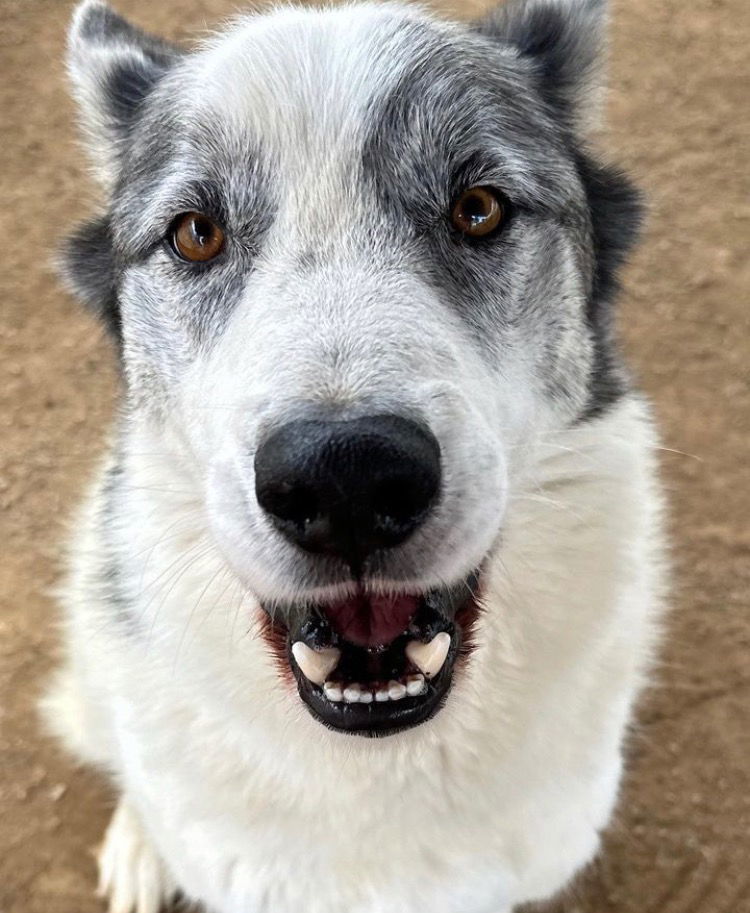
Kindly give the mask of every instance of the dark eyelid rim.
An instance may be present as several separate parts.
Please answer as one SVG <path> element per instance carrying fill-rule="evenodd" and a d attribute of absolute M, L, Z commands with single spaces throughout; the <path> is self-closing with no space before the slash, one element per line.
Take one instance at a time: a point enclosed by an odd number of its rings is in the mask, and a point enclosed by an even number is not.
<path fill-rule="evenodd" d="M 506 232 L 517 213 L 524 208 L 515 202 L 500 184 L 497 177 L 498 167 L 494 168 L 484 155 L 476 154 L 466 159 L 453 170 L 451 184 L 451 193 L 446 213 L 445 221 L 453 239 L 474 247 L 493 243 Z M 499 225 L 486 235 L 472 236 L 456 228 L 452 222 L 453 208 L 464 193 L 479 187 L 489 189 L 497 196 L 504 208 L 504 216 Z"/>
<path fill-rule="evenodd" d="M 229 223 L 229 214 L 219 186 L 216 182 L 207 180 L 189 182 L 179 191 L 174 194 L 168 208 L 164 212 L 154 230 L 154 248 L 165 238 L 169 238 L 175 222 L 180 216 L 190 212 L 197 212 L 207 217 L 217 224 L 228 238 L 230 234 Z"/>
<path fill-rule="evenodd" d="M 137 245 L 130 246 L 124 238 L 121 244 L 121 256 L 125 265 L 135 264 L 148 258 L 167 243 L 168 247 L 172 227 L 179 216 L 190 211 L 200 212 L 215 222 L 222 230 L 227 238 L 231 237 L 231 231 L 229 227 L 229 215 L 217 185 L 208 181 L 197 181 L 187 184 L 172 196 L 170 201 L 154 219 L 153 223 L 143 234 Z M 127 226 L 122 227 L 127 232 Z"/>
<path fill-rule="evenodd" d="M 156 246 L 165 247 L 173 260 L 192 271 L 203 271 L 224 260 L 230 243 L 230 233 L 218 219 L 204 210 L 194 209 L 185 209 L 174 215 L 160 241 Z M 223 241 L 221 249 L 214 257 L 201 261 L 193 261 L 181 255 L 174 242 L 175 227 L 178 220 L 191 212 L 195 212 L 213 222 L 223 233 Z"/>
<path fill-rule="evenodd" d="M 473 188 L 480 187 L 488 188 L 495 192 L 511 213 L 529 207 L 515 197 L 512 192 L 507 190 L 507 181 L 502 180 L 502 167 L 498 164 L 479 153 L 475 153 L 452 170 L 449 188 L 449 206 L 453 206 L 462 194 Z"/>
<path fill-rule="evenodd" d="M 171 215 L 170 225 L 177 216 L 190 211 L 200 212 L 213 220 L 225 231 L 229 221 L 229 215 L 220 186 L 215 180 L 202 180 L 189 182 L 182 191 L 174 196 L 170 208 Z"/>

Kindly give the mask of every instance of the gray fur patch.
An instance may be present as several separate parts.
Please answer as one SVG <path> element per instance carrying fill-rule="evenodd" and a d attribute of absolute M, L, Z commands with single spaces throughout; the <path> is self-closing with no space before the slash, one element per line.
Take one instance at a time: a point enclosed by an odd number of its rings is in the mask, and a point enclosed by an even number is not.
<path fill-rule="evenodd" d="M 99 262 L 107 264 L 106 282 L 93 282 L 80 234 L 68 259 L 74 283 L 90 298 L 106 292 L 101 308 L 120 337 L 132 421 L 152 423 L 194 468 L 216 536 L 248 585 L 273 603 L 344 580 L 341 566 L 293 550 L 269 524 L 254 495 L 252 455 L 268 430 L 322 411 L 348 419 L 370 414 L 408 415 L 431 429 L 443 453 L 444 491 L 428 520 L 405 544 L 372 556 L 368 571 L 377 579 L 433 586 L 438 574 L 456 580 L 478 565 L 500 536 L 512 462 L 534 436 L 597 417 L 622 396 L 627 386 L 611 331 L 611 307 L 619 264 L 636 234 L 637 197 L 621 176 L 589 159 L 578 131 L 598 40 L 596 4 L 577 0 L 567 20 L 561 4 L 513 1 L 492 28 L 445 25 L 408 6 L 376 5 L 317 11 L 289 8 L 239 21 L 230 31 L 192 54 L 170 56 L 115 131 L 99 131 L 110 193 L 109 209 L 96 232 Z M 78 26 L 76 52 L 84 106 L 105 111 L 116 87 L 93 79 L 95 61 L 139 68 L 153 57 L 152 38 L 120 29 L 102 59 L 102 31 Z M 221 225 L 226 241 L 218 257 L 200 265 L 178 259 L 170 247 L 170 229 L 180 212 L 199 210 Z M 495 189 L 506 208 L 503 228 L 485 238 L 471 239 L 454 228 L 449 215 L 459 193 L 476 185 Z M 587 36 L 571 34 L 572 27 L 589 27 Z"/>

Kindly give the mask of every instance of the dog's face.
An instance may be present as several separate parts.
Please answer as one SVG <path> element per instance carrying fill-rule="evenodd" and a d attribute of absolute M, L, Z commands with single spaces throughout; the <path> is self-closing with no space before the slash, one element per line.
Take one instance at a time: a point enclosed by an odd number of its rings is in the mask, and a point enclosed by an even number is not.
<path fill-rule="evenodd" d="M 217 543 L 241 580 L 283 628 L 282 653 L 310 710 L 329 726 L 352 731 L 391 731 L 429 719 L 446 698 L 457 658 L 467 658 L 486 560 L 501 547 L 505 505 L 536 437 L 587 419 L 620 395 L 622 385 L 610 347 L 607 306 L 613 271 L 632 234 L 636 202 L 622 178 L 591 163 L 578 146 L 597 47 L 601 3 L 575 0 L 568 5 L 541 1 L 513 4 L 477 27 L 452 27 L 400 6 L 361 6 L 323 12 L 289 9 L 240 21 L 198 52 L 185 54 L 132 28 L 101 4 L 87 3 L 78 12 L 71 36 L 71 69 L 110 201 L 106 218 L 82 227 L 67 249 L 69 272 L 80 293 L 106 316 L 120 344 L 130 415 L 153 425 L 191 467 Z"/>

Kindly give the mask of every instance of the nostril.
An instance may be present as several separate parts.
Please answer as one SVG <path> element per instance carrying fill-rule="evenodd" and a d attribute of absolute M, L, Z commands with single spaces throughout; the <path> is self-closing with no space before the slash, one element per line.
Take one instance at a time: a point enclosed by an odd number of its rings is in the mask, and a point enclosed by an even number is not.
<path fill-rule="evenodd" d="M 425 486 L 415 485 L 414 479 L 404 477 L 384 480 L 377 485 L 374 491 L 373 501 L 377 518 L 385 526 L 394 525 L 399 527 L 404 524 L 412 523 L 424 513 L 431 502 L 433 493 L 425 490 Z"/>
<path fill-rule="evenodd" d="M 319 499 L 313 490 L 303 484 L 282 483 L 268 488 L 263 491 L 259 500 L 263 509 L 280 520 L 292 523 L 302 528 L 310 524 L 318 518 L 320 514 Z"/>

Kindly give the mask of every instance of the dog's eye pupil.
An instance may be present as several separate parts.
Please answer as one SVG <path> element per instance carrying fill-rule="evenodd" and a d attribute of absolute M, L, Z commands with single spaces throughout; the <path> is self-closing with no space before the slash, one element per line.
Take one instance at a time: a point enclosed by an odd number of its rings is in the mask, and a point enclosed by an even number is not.
<path fill-rule="evenodd" d="M 504 205 L 498 193 L 491 188 L 479 186 L 471 188 L 463 192 L 456 201 L 451 212 L 451 220 L 454 227 L 463 234 L 472 237 L 484 237 L 498 229 L 503 222 L 506 214 Z"/>
<path fill-rule="evenodd" d="M 214 258 L 220 253 L 224 245 L 224 232 L 212 219 L 202 213 L 191 211 L 178 216 L 173 223 L 171 234 L 172 245 L 175 250 L 183 259 L 193 262 L 205 262 Z"/>

